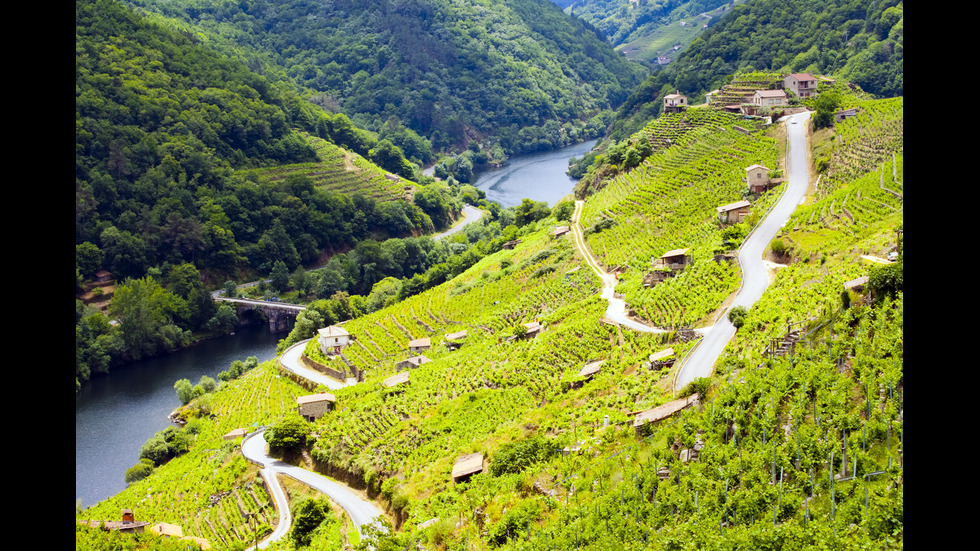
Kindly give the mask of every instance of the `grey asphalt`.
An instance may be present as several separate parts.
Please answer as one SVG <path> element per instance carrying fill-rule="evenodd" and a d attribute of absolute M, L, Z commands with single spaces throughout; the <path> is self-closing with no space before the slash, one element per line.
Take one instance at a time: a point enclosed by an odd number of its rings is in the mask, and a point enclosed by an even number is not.
<path fill-rule="evenodd" d="M 452 228 L 442 233 L 432 236 L 435 241 L 452 235 L 462 230 L 465 226 L 481 219 L 483 215 L 484 211 L 469 205 L 465 205 L 463 209 L 464 218 L 461 222 Z"/>
<path fill-rule="evenodd" d="M 745 240 L 739 251 L 738 259 L 742 274 L 742 285 L 729 309 L 736 306 L 743 306 L 748 309 L 761 297 L 769 283 L 767 270 L 763 258 L 764 251 L 804 198 L 809 185 L 808 152 L 805 129 L 810 113 L 802 113 L 788 117 L 785 123 L 787 138 L 787 166 L 788 182 L 782 197 Z M 716 361 L 735 332 L 735 327 L 727 320 L 727 310 L 684 361 L 675 380 L 674 387 L 676 391 L 695 379 L 711 376 Z"/>
<path fill-rule="evenodd" d="M 291 526 L 292 521 L 286 496 L 275 474 L 283 474 L 299 481 L 323 493 L 345 510 L 361 536 L 363 525 L 369 524 L 382 516 L 382 512 L 372 504 L 363 500 L 345 486 L 319 474 L 277 460 L 268 456 L 265 451 L 267 445 L 263 428 L 249 435 L 242 443 L 242 451 L 246 458 L 263 466 L 261 473 L 275 500 L 280 517 L 278 525 L 271 535 L 257 545 L 259 549 L 264 549 L 271 543 L 285 536 Z"/>

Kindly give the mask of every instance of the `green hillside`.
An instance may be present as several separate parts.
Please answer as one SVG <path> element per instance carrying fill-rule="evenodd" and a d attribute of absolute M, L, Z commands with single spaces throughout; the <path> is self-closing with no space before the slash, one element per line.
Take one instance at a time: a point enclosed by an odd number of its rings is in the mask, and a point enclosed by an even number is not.
<path fill-rule="evenodd" d="M 609 43 L 629 59 L 657 64 L 660 56 L 671 60 L 677 57 L 706 27 L 737 3 L 729 0 L 696 0 L 692 1 L 670 0 L 582 0 L 577 2 L 555 1 L 567 11 L 589 23 L 604 35 Z"/>
<path fill-rule="evenodd" d="M 567 16 L 551 3 L 537 0 L 418 0 L 402 1 L 348 0 L 327 3 L 296 0 L 275 3 L 259 0 L 234 3 L 200 0 L 179 3 L 138 0 L 132 4 L 163 15 L 180 27 L 205 36 L 216 48 L 248 58 L 259 71 L 287 75 L 327 107 L 347 114 L 359 125 L 375 131 L 391 119 L 429 139 L 434 149 L 463 148 L 473 139 L 488 147 L 498 143 L 506 153 L 521 153 L 538 140 L 540 132 L 548 132 L 553 147 L 584 130 L 591 118 L 622 103 L 645 72 L 624 59 L 580 22 Z"/>
<path fill-rule="evenodd" d="M 755 0 L 737 5 L 695 39 L 681 55 L 663 70 L 651 75 L 620 108 L 610 131 L 612 139 L 620 140 L 636 131 L 661 112 L 663 96 L 678 90 L 691 98 L 692 103 L 699 103 L 704 94 L 719 88 L 730 80 L 732 74 L 759 71 L 788 73 L 805 72 L 839 78 L 854 84 L 877 98 L 903 96 L 903 1 L 891 0 L 870 4 L 856 0 L 807 1 Z"/>
<path fill-rule="evenodd" d="M 702 403 L 657 425 L 633 428 L 633 414 L 676 399 L 669 387 L 676 368 L 651 363 L 649 355 L 671 348 L 679 360 L 695 345 L 684 332 L 638 333 L 602 321 L 606 307 L 597 280 L 568 237 L 552 237 L 551 230 L 562 222 L 551 217 L 521 226 L 516 247 L 489 253 L 459 276 L 401 302 L 344 324 L 358 340 L 343 352 L 348 362 L 367 373 L 363 382 L 336 392 L 338 408 L 309 426 L 308 465 L 364 489 L 385 508 L 396 531 L 373 542 L 376 548 L 404 549 L 416 542 L 432 549 L 630 548 L 645 549 L 811 548 L 831 542 L 839 549 L 903 547 L 903 314 L 902 261 L 885 266 L 867 262 L 862 256 L 883 257 L 894 248 L 895 230 L 903 227 L 902 107 L 900 100 L 859 101 L 864 115 L 812 136 L 827 161 L 823 174 L 841 174 L 830 187 L 822 184 L 785 227 L 774 280 L 721 357 L 711 381 L 698 387 Z M 610 175 L 586 201 L 582 219 L 590 250 L 608 266 L 626 267 L 619 290 L 655 323 L 689 325 L 706 319 L 737 286 L 738 274 L 710 257 L 727 236 L 712 221 L 715 206 L 737 198 L 741 170 L 750 163 L 778 163 L 781 140 L 779 130 L 736 129 L 737 119 L 708 114 L 678 135 L 679 146 L 652 152 L 635 166 Z M 78 518 L 110 518 L 127 506 L 176 523 L 214 542 L 244 542 L 250 535 L 235 507 L 205 505 L 208 495 L 245 495 L 256 477 L 233 448 L 216 455 L 220 435 L 237 426 L 271 422 L 293 410 L 292 397 L 302 391 L 276 375 L 268 363 L 228 383 L 198 403 L 197 440 L 188 451 L 122 493 L 81 513 Z M 693 249 L 692 270 L 651 290 L 635 289 L 633 283 L 655 254 L 679 246 Z M 425 335 L 432 338 L 431 361 L 411 371 L 408 383 L 390 389 L 380 384 L 408 354 L 407 342 Z M 449 475 L 458 456 L 482 452 L 489 470 L 455 485 Z M 768 354 L 767 346 L 783 337 L 789 323 L 807 330 L 790 354 Z M 449 351 L 442 337 L 466 329 L 461 349 Z M 869 274 L 866 290 L 842 292 L 844 282 Z M 666 118 L 650 123 L 644 133 L 666 133 L 676 120 Z M 536 320 L 545 328 L 534 338 L 524 338 L 518 326 Z M 597 375 L 587 380 L 577 375 L 592 360 L 605 360 Z M 329 529 L 315 536 L 311 548 L 338 536 Z M 779 192 L 778 188 L 754 200 L 762 210 Z M 680 452 L 698 446 L 699 459 L 685 462 Z M 891 150 L 884 163 L 868 144 Z"/>

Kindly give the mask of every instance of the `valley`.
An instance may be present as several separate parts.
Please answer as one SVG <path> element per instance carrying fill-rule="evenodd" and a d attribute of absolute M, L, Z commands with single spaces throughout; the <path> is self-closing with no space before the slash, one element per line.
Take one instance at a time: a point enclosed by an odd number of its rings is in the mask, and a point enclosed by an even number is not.
<path fill-rule="evenodd" d="M 618 85 L 595 73 L 576 101 L 561 94 L 574 69 L 534 69 L 537 35 L 567 57 L 605 58 L 611 45 L 570 41 L 560 9 L 521 1 L 481 1 L 286 3 L 141 2 L 137 13 L 108 0 L 78 0 L 77 21 L 76 226 L 77 292 L 99 268 L 121 277 L 104 312 L 76 300 L 76 391 L 91 373 L 111 378 L 116 359 L 149 354 L 237 324 L 211 292 L 238 293 L 235 283 L 266 278 L 253 293 L 305 305 L 272 360 L 239 365 L 178 392 L 182 428 L 162 431 L 147 442 L 120 493 L 76 511 L 76 549 L 168 549 L 190 541 L 89 526 L 132 513 L 153 532 L 165 523 L 206 541 L 201 548 L 330 549 L 877 549 L 903 548 L 904 410 L 903 254 L 904 178 L 903 97 L 875 97 L 840 75 L 856 71 L 857 51 L 834 72 L 820 72 L 810 98 L 785 83 L 811 76 L 793 63 L 728 72 L 722 101 L 700 101 L 718 72 L 692 73 L 694 53 L 686 52 L 668 69 Z M 498 203 L 469 181 L 473 167 L 602 136 L 581 161 L 574 191 L 556 200 Z M 473 96 L 469 47 L 496 49 L 512 63 L 503 74 L 529 89 L 484 80 L 503 100 Z M 887 2 L 868 13 L 864 26 L 837 25 L 868 45 L 901 42 L 901 3 Z M 691 51 L 701 53 L 772 5 L 749 0 L 719 19 Z M 299 472 L 329 480 L 372 508 L 373 525 L 328 490 Z M 430 87 L 417 89 L 455 117 L 420 119 L 411 72 Z M 162 81 L 178 59 L 201 69 L 221 66 L 230 94 L 196 70 L 176 71 L 164 93 Z M 383 22 L 365 43 L 388 45 L 371 54 L 354 54 L 367 21 Z M 423 18 L 418 35 L 400 45 L 386 39 L 405 36 L 410 16 Z M 235 37 L 248 73 L 223 57 Z M 481 217 L 444 235 L 465 211 Z M 251 120 L 240 129 L 214 105 Z M 786 103 L 764 106 L 754 98 L 781 95 Z M 450 92 L 430 97 L 437 76 Z M 136 98 L 160 111 L 129 110 Z M 345 339 L 320 345 L 324 329 Z M 129 39 L 106 39 L 113 24 Z M 436 156 L 435 179 L 421 172 Z M 379 86 L 398 81 L 397 96 Z M 293 362 L 318 373 L 311 381 Z M 840 1 L 828 13 L 852 9 Z"/>

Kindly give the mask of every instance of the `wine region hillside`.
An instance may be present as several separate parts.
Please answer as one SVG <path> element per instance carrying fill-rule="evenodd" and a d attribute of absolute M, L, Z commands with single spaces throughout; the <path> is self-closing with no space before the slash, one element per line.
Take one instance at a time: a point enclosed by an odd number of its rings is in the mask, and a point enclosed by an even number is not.
<path fill-rule="evenodd" d="M 903 96 L 903 84 L 903 1 L 889 0 L 869 4 L 856 0 L 794 0 L 787 2 L 775 0 L 756 0 L 736 5 L 695 39 L 674 61 L 645 80 L 620 108 L 609 132 L 613 140 L 620 140 L 637 130 L 661 112 L 665 95 L 679 92 L 690 97 L 693 103 L 700 103 L 704 96 L 730 82 L 736 73 L 768 72 L 781 74 L 808 73 L 845 81 L 878 98 Z"/>
<path fill-rule="evenodd" d="M 765 253 L 773 265 L 772 282 L 759 301 L 741 314 L 738 331 L 708 376 L 678 390 L 671 383 L 697 341 L 695 328 L 711 327 L 739 283 L 739 271 L 729 254 L 782 194 L 778 177 L 770 189 L 752 194 L 742 179 L 748 166 L 784 167 L 786 132 L 781 122 L 757 126 L 737 116 L 701 108 L 659 118 L 628 139 L 640 156 L 600 166 L 577 221 L 559 204 L 544 218 L 521 221 L 505 246 L 494 247 L 457 277 L 342 325 L 354 339 L 340 351 L 321 349 L 314 329 L 304 324 L 304 358 L 360 378 L 356 384 L 328 390 L 336 406 L 310 422 L 298 418 L 296 397 L 318 389 L 270 361 L 189 402 L 182 412 L 194 434 L 188 450 L 119 494 L 78 514 L 80 520 L 108 518 L 129 507 L 231 549 L 265 536 L 284 515 L 274 513 L 256 468 L 221 437 L 236 428 L 269 424 L 276 439 L 299 430 L 298 447 L 281 457 L 344 481 L 384 511 L 381 529 L 364 528 L 360 539 L 342 509 L 320 498 L 327 512 L 311 527 L 304 522 L 276 544 L 281 550 L 335 546 L 365 549 L 648 549 L 815 548 L 830 542 L 842 550 L 903 547 L 903 256 L 896 241 L 903 227 L 902 101 L 856 98 L 848 99 L 861 113 L 822 130 L 803 119 L 813 150 L 813 189 Z M 640 319 L 663 330 L 640 333 L 608 319 L 600 284 L 585 255 L 620 275 L 616 291 Z M 648 288 L 641 284 L 665 252 L 687 248 L 687 267 Z M 717 207 L 745 198 L 751 206 L 739 224 L 720 224 Z M 586 241 L 581 246 L 561 227 L 579 223 Z M 75 540 L 99 541 L 100 535 L 81 525 Z M 294 504 L 315 499 L 294 484 Z"/>
<path fill-rule="evenodd" d="M 597 116 L 620 105 L 647 71 L 624 59 L 582 22 L 565 14 L 550 2 L 527 0 L 418 0 L 400 1 L 348 0 L 327 3 L 298 0 L 275 3 L 259 0 L 234 3 L 200 0 L 179 3 L 137 0 L 131 4 L 161 14 L 178 27 L 207 37 L 216 48 L 243 55 L 259 72 L 284 73 L 328 109 L 345 113 L 361 127 L 377 131 L 392 120 L 429 140 L 435 150 L 465 149 L 472 140 L 489 152 L 497 145 L 504 154 L 550 149 L 598 136 L 605 126 Z"/>

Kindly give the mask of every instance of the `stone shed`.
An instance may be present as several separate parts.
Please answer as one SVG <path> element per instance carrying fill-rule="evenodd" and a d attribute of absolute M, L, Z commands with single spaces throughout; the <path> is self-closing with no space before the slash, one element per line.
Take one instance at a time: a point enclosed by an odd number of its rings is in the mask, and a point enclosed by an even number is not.
<path fill-rule="evenodd" d="M 468 481 L 470 477 L 485 470 L 486 464 L 482 453 L 473 453 L 465 455 L 458 458 L 452 470 L 452 478 L 454 483 L 458 483 Z"/>
<path fill-rule="evenodd" d="M 332 409 L 335 403 L 335 395 L 328 393 L 322 393 L 318 394 L 297 397 L 298 414 L 309 422 L 313 421 Z"/>

